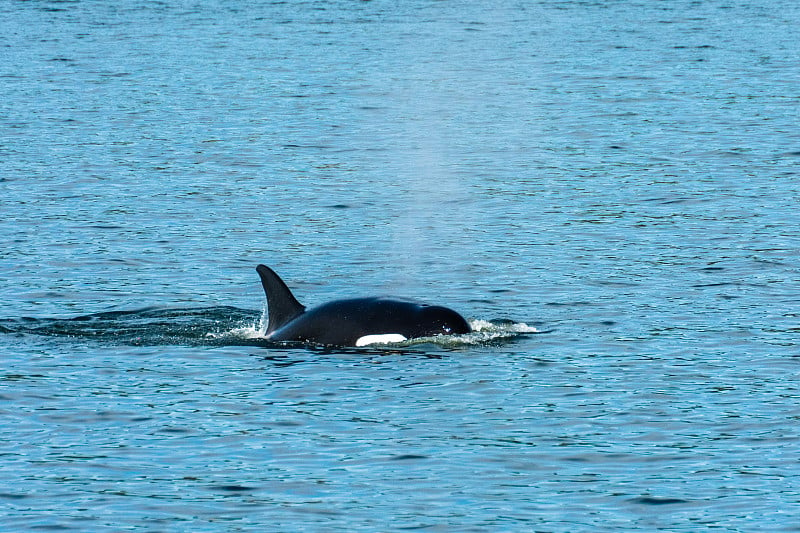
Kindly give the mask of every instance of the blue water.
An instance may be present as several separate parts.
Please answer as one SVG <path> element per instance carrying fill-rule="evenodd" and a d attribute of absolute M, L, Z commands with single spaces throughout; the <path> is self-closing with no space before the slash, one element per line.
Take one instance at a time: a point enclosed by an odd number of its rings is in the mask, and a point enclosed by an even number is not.
<path fill-rule="evenodd" d="M 800 531 L 800 179 L 800 4 L 791 1 L 535 2 L 186 2 L 6 1 L 0 4 L 0 529 L 4 531 L 684 531 Z M 264 299 L 254 266 L 272 265 L 307 306 L 345 297 L 390 294 L 451 306 L 483 329 L 477 336 L 371 349 L 269 346 L 262 338 Z"/>

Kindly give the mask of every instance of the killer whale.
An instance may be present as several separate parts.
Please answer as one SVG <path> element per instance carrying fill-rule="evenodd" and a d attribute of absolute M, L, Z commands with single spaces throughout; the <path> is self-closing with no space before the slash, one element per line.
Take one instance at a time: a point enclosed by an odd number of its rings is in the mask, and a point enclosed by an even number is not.
<path fill-rule="evenodd" d="M 283 280 L 269 267 L 261 264 L 256 267 L 266 295 L 268 314 L 267 339 L 273 341 L 287 341 L 336 346 L 363 346 L 374 343 L 397 342 L 408 339 L 447 334 L 462 334 L 471 332 L 470 325 L 462 316 L 449 308 L 408 301 L 377 297 L 359 298 L 333 301 L 308 310 L 299 303 Z"/>

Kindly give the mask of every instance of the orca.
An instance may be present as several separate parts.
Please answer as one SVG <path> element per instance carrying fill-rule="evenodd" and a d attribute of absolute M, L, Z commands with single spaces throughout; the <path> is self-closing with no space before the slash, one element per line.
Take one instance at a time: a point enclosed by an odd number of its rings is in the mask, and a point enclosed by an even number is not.
<path fill-rule="evenodd" d="M 409 301 L 375 297 L 359 298 L 333 301 L 308 310 L 299 303 L 283 280 L 269 267 L 261 264 L 256 267 L 265 292 L 268 310 L 268 324 L 265 337 L 271 341 L 283 341 L 335 346 L 364 346 L 377 343 L 400 342 L 409 339 L 439 335 L 463 334 L 471 332 L 470 324 L 458 313 L 448 308 Z"/>

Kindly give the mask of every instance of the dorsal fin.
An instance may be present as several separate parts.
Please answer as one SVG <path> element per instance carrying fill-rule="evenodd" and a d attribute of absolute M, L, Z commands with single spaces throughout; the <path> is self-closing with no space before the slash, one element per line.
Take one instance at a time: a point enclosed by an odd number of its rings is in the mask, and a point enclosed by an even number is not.
<path fill-rule="evenodd" d="M 266 295 L 268 310 L 268 325 L 266 333 L 268 335 L 286 324 L 305 311 L 305 307 L 298 302 L 287 286 L 279 276 L 270 268 L 260 263 L 256 268 L 261 280 Z"/>

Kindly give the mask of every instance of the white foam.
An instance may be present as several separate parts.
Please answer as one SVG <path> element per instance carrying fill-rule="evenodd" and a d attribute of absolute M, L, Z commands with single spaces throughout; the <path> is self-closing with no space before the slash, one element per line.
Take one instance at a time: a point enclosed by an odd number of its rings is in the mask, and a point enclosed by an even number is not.
<path fill-rule="evenodd" d="M 372 344 L 381 344 L 401 342 L 407 340 L 406 337 L 400 334 L 378 334 L 374 335 L 368 335 L 358 338 L 355 344 L 358 347 L 366 346 Z"/>
<path fill-rule="evenodd" d="M 496 324 L 486 320 L 474 319 L 470 323 L 473 332 L 506 333 L 537 333 L 540 331 L 536 328 L 523 323 Z"/>

